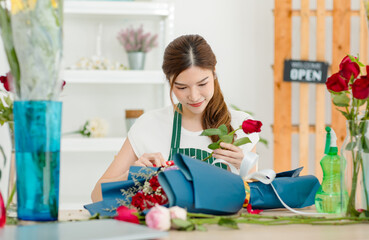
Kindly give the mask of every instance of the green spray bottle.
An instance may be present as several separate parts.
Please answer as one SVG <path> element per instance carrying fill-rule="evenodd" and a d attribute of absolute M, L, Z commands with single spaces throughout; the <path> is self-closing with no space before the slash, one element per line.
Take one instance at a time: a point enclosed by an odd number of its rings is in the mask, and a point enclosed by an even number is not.
<path fill-rule="evenodd" d="M 315 202 L 316 210 L 321 213 L 327 213 L 340 214 L 346 211 L 345 207 L 347 204 L 348 198 L 348 194 L 346 189 L 343 184 L 344 184 L 344 179 L 341 177 L 343 173 L 346 166 L 346 162 L 344 158 L 340 157 L 337 153 L 338 152 L 337 143 L 336 144 L 337 138 L 335 132 L 330 127 L 326 127 L 326 136 L 325 155 L 320 162 L 323 172 L 323 180 L 321 185 L 315 196 Z"/>

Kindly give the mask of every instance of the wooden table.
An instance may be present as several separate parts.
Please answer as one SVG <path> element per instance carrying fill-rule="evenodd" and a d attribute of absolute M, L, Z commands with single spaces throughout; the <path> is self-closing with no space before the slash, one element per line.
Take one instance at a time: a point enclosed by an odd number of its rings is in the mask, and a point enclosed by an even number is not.
<path fill-rule="evenodd" d="M 256 240 L 260 239 L 281 240 L 293 239 L 300 240 L 350 240 L 369 240 L 369 224 L 357 224 L 338 226 L 330 226 L 303 225 L 301 224 L 274 226 L 268 226 L 253 224 L 239 224 L 240 230 L 235 230 L 215 225 L 210 225 L 206 226 L 208 230 L 207 232 L 194 231 L 192 232 L 170 231 L 168 236 L 161 239 L 166 240 L 172 239 L 177 240 L 211 239 L 214 240 L 234 240 L 241 239 Z M 86 210 L 73 210 L 69 211 L 60 211 L 60 221 L 66 221 L 74 219 L 88 219 L 90 215 Z M 296 215 L 286 210 L 282 209 L 278 210 L 269 210 L 262 213 L 264 215 Z M 309 212 L 314 211 L 314 209 L 303 209 Z"/>

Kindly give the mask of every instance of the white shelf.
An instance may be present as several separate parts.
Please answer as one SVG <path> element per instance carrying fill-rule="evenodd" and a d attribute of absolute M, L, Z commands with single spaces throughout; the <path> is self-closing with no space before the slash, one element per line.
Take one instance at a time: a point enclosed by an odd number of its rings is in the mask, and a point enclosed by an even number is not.
<path fill-rule="evenodd" d="M 165 84 L 165 78 L 164 74 L 160 71 L 141 71 L 125 70 L 127 71 L 119 70 L 63 70 L 63 79 L 68 83 L 84 83 L 88 84 L 92 83 L 111 84 Z"/>
<path fill-rule="evenodd" d="M 131 1 L 133 2 L 110 1 L 64 1 L 64 14 L 87 14 L 110 15 L 121 15 L 144 16 L 157 16 L 164 17 L 170 15 L 170 6 L 168 3 L 150 2 L 139 2 Z"/>
<path fill-rule="evenodd" d="M 61 143 L 61 151 L 64 152 L 114 152 L 118 153 L 118 152 L 122 146 L 125 140 L 125 138 L 62 138 Z"/>

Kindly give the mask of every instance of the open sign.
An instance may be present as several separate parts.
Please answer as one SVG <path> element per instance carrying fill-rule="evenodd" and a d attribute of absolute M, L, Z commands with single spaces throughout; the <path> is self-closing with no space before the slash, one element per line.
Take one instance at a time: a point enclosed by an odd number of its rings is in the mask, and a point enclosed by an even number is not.
<path fill-rule="evenodd" d="M 284 73 L 283 80 L 290 82 L 298 82 L 319 83 L 325 83 L 327 78 L 328 64 L 325 62 L 311 61 L 289 60 L 285 60 L 284 65 Z"/>

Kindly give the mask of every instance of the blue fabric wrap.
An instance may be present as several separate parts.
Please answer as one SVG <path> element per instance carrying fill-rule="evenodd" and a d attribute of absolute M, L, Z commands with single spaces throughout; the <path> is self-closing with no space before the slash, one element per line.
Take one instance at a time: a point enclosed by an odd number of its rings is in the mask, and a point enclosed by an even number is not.
<path fill-rule="evenodd" d="M 233 214 L 239 211 L 242 207 L 245 197 L 245 190 L 243 182 L 240 176 L 204 162 L 195 160 L 183 154 L 176 154 L 173 159 L 175 164 L 179 167 L 179 170 L 174 170 L 161 172 L 158 178 L 160 183 L 167 195 L 169 200 L 169 206 L 179 206 L 185 208 L 190 212 L 199 212 L 208 214 L 225 215 Z"/>
<path fill-rule="evenodd" d="M 218 215 L 224 215 L 233 214 L 241 209 L 245 198 L 245 192 L 243 180 L 239 176 L 207 163 L 193 159 L 187 156 L 177 153 L 174 157 L 174 161 L 180 170 L 171 170 L 160 173 L 158 177 L 160 183 L 167 195 L 169 200 L 169 206 L 179 206 L 185 208 L 190 212 L 204 213 Z M 310 175 L 299 177 L 302 168 L 297 169 L 277 174 L 273 184 L 283 201 L 292 208 L 300 208 L 313 205 L 315 195 L 320 185 L 316 177 Z M 129 173 L 128 180 L 101 184 L 103 197 L 103 201 L 83 206 L 89 211 L 91 215 L 98 213 L 102 216 L 114 216 L 117 212 L 108 210 L 118 207 L 118 199 L 124 199 L 120 189 L 127 189 L 134 186 L 132 175 L 139 172 L 147 171 L 150 169 L 157 171 L 159 168 L 153 168 L 131 167 Z M 258 182 L 251 182 L 250 187 L 251 195 L 250 202 L 255 209 L 283 208 L 283 206 L 276 196 L 271 186 Z M 147 179 L 141 177 L 135 176 L 136 180 L 143 182 Z"/>
<path fill-rule="evenodd" d="M 131 166 L 129 172 L 128 178 L 126 181 L 122 181 L 106 183 L 102 183 L 101 186 L 103 199 L 102 201 L 86 205 L 83 207 L 88 210 L 91 215 L 98 213 L 102 216 L 112 216 L 116 215 L 116 211 L 112 211 L 110 210 L 119 207 L 118 200 L 131 200 L 124 196 L 121 192 L 121 188 L 126 190 L 130 188 L 135 186 L 135 183 L 132 178 L 132 175 L 140 172 L 143 173 L 148 173 L 153 171 L 157 171 L 159 168 L 150 167 L 146 168 L 135 166 Z M 135 179 L 142 183 L 147 179 L 145 178 L 136 176 Z"/>
<path fill-rule="evenodd" d="M 278 173 L 276 177 L 272 183 L 278 193 L 280 197 L 289 207 L 296 208 L 301 208 L 313 205 L 315 200 L 315 195 L 320 186 L 318 179 L 314 176 L 310 175 L 304 176 L 299 177 L 299 173 L 301 172 L 302 168 L 298 168 L 298 169 L 280 173 Z M 277 197 L 272 188 L 271 185 L 267 185 L 260 182 L 253 182 L 249 183 L 250 189 L 250 203 L 254 209 L 261 209 L 284 208 L 284 207 Z"/>

